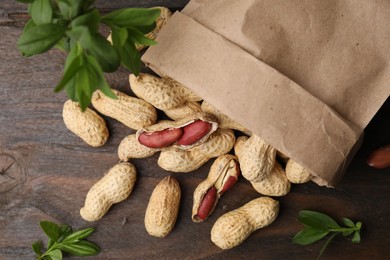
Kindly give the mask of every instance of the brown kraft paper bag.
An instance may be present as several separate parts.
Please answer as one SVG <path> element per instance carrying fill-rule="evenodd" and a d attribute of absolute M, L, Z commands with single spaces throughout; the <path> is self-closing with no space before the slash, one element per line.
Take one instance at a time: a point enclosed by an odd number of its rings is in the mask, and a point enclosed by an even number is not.
<path fill-rule="evenodd" d="M 157 38 L 158 44 L 148 49 L 141 59 L 159 75 L 174 79 L 185 85 L 234 120 L 245 126 L 286 155 L 313 172 L 315 183 L 332 187 L 339 181 L 360 145 L 364 129 L 390 94 L 390 1 L 342 0 L 241 0 L 192 0 L 182 12 L 176 12 Z"/>

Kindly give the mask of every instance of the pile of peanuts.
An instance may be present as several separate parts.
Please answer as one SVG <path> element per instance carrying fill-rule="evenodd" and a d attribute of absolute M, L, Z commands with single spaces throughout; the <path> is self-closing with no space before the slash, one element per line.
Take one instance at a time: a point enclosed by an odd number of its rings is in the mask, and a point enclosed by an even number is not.
<path fill-rule="evenodd" d="M 160 78 L 145 73 L 138 76 L 130 75 L 129 80 L 132 91 L 137 97 L 130 96 L 113 89 L 117 99 L 107 98 L 99 89 L 92 95 L 92 105 L 99 113 L 115 119 L 136 132 L 124 138 L 117 149 L 120 162 L 115 165 L 91 188 L 86 196 L 84 207 L 80 209 L 80 216 L 87 221 L 97 221 L 102 218 L 113 204 L 121 202 L 130 196 L 137 178 L 136 168 L 128 161 L 134 158 L 147 158 L 159 152 L 158 164 L 161 168 L 169 172 L 185 173 L 194 171 L 211 159 L 216 158 L 211 167 L 207 178 L 196 187 L 193 196 L 192 221 L 203 222 L 214 211 L 221 196 L 233 186 L 241 175 L 250 182 L 253 188 L 262 195 L 239 208 L 220 216 L 211 229 L 211 241 L 222 249 L 228 249 L 239 245 L 254 231 L 271 224 L 277 217 L 279 210 L 279 202 L 270 197 L 283 196 L 290 191 L 291 183 L 304 183 L 310 181 L 312 176 L 306 169 L 277 151 L 243 126 L 235 122 L 181 84 L 169 78 Z M 145 215 L 145 228 L 150 235 L 157 237 L 165 237 L 174 228 L 179 210 L 181 191 L 179 184 L 173 176 L 166 176 L 155 188 L 150 198 Z M 68 100 L 63 106 L 63 117 L 66 127 L 90 146 L 101 147 L 108 139 L 109 133 L 104 119 L 93 110 L 89 108 L 82 112 L 78 103 Z M 162 111 L 172 120 L 162 120 L 157 122 L 157 109 Z M 163 13 L 167 18 L 171 15 L 163 8 Z M 285 166 L 285 169 L 277 160 L 278 155 Z"/>

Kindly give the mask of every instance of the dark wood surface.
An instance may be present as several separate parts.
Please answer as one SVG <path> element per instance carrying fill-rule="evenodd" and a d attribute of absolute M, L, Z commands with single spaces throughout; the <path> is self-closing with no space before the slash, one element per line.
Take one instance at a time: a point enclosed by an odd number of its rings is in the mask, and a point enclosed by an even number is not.
<path fill-rule="evenodd" d="M 231 250 L 222 251 L 210 241 L 210 229 L 219 216 L 259 196 L 242 177 L 237 185 L 223 196 L 214 213 L 206 222 L 198 224 L 191 221 L 192 194 L 195 188 L 206 176 L 212 161 L 192 173 L 172 175 L 180 182 L 182 190 L 181 208 L 175 228 L 166 238 L 160 239 L 149 236 L 144 227 L 144 215 L 151 192 L 161 179 L 169 174 L 157 166 L 158 155 L 145 159 L 132 161 L 138 172 L 138 181 L 129 199 L 112 207 L 108 214 L 98 222 L 88 223 L 80 217 L 79 212 L 89 188 L 113 165 L 118 161 L 117 148 L 122 138 L 134 131 L 105 116 L 111 136 L 106 145 L 100 148 L 90 148 L 64 127 L 62 119 L 62 105 L 67 98 L 65 93 L 55 94 L 53 88 L 60 78 L 64 61 L 64 55 L 56 51 L 30 58 L 21 57 L 16 48 L 16 41 L 22 30 L 22 22 L 26 20 L 25 6 L 10 0 L 1 0 L 0 5 L 0 247 L 0 259 L 34 259 L 31 242 L 47 239 L 39 227 L 39 221 L 45 219 L 68 224 L 76 229 L 94 227 L 97 231 L 89 238 L 101 246 L 102 252 L 97 256 L 88 259 L 315 259 L 323 242 L 304 247 L 292 244 L 291 239 L 302 227 L 296 220 L 299 209 L 309 209 L 321 211 L 339 219 L 345 216 L 364 223 L 361 245 L 354 245 L 347 238 L 337 237 L 325 253 L 322 259 L 390 259 L 390 169 L 378 171 L 366 166 L 365 160 L 370 151 L 384 144 L 390 143 L 390 100 L 387 101 L 366 129 L 364 142 L 338 187 L 331 189 L 320 187 L 312 183 L 294 186 L 289 194 L 278 199 L 281 205 L 279 217 L 272 225 L 254 233 L 241 245 Z M 105 11 L 128 6 L 148 6 L 163 5 L 175 9 L 181 9 L 188 0 L 172 1 L 155 0 L 147 1 L 109 1 L 97 0 L 98 7 Z M 130 94 L 127 78 L 129 72 L 122 70 L 108 77 L 113 87 Z"/>

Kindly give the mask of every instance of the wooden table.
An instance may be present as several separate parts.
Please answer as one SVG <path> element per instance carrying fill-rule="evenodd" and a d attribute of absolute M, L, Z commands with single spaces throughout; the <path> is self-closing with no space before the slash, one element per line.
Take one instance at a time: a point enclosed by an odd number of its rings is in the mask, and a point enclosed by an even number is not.
<path fill-rule="evenodd" d="M 231 250 L 225 251 L 219 249 L 210 240 L 210 229 L 219 216 L 259 196 L 242 177 L 236 186 L 223 196 L 214 213 L 206 222 L 198 224 L 191 221 L 192 195 L 197 184 L 207 176 L 211 161 L 193 173 L 172 175 L 180 182 L 182 190 L 181 208 L 175 228 L 166 238 L 160 239 L 149 236 L 144 227 L 144 216 L 149 197 L 156 184 L 169 173 L 159 168 L 156 163 L 158 155 L 145 159 L 132 160 L 138 171 L 138 181 L 129 199 L 111 208 L 107 215 L 98 222 L 88 223 L 80 217 L 79 212 L 89 188 L 113 165 L 118 162 L 117 147 L 123 138 L 134 131 L 105 116 L 111 136 L 107 144 L 100 148 L 90 148 L 64 127 L 62 119 L 62 105 L 67 98 L 64 92 L 55 95 L 53 88 L 60 78 L 65 56 L 56 50 L 30 58 L 22 58 L 16 48 L 16 41 L 22 30 L 23 23 L 27 19 L 26 6 L 11 0 L 2 0 L 0 4 L 0 259 L 34 259 L 31 243 L 36 240 L 47 240 L 39 226 L 39 221 L 44 219 L 71 225 L 76 229 L 94 227 L 97 231 L 89 238 L 101 246 L 102 252 L 92 259 L 315 259 L 324 242 L 305 247 L 293 244 L 290 239 L 303 227 L 295 220 L 300 209 L 318 210 L 339 219 L 345 216 L 364 223 L 361 244 L 355 245 L 341 236 L 336 238 L 325 253 L 322 259 L 390 259 L 390 169 L 379 171 L 366 166 L 365 159 L 371 150 L 390 142 L 390 100 L 387 101 L 368 127 L 363 145 L 337 188 L 329 189 L 312 184 L 294 185 L 289 194 L 278 199 L 281 205 L 280 215 L 272 225 L 254 233 L 241 245 Z M 98 0 L 97 4 L 100 10 L 106 11 L 123 7 L 165 5 L 173 10 L 182 8 L 188 1 L 184 0 L 170 1 L 166 0 L 134 1 L 130 0 L 108 1 Z M 130 94 L 126 71 L 122 69 L 114 75 L 108 75 L 113 87 Z"/>

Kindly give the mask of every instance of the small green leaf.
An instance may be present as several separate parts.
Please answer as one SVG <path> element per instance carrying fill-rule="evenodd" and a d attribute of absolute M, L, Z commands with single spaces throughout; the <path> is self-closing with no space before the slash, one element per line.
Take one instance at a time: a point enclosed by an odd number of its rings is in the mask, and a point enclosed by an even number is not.
<path fill-rule="evenodd" d="M 67 236 L 62 242 L 63 243 L 74 243 L 79 241 L 91 235 L 94 231 L 94 229 L 92 228 L 87 228 L 82 230 L 76 231 Z"/>
<path fill-rule="evenodd" d="M 83 112 L 87 108 L 91 101 L 91 95 L 90 91 L 91 85 L 90 79 L 85 67 L 81 67 L 76 76 L 76 98 Z"/>
<path fill-rule="evenodd" d="M 357 222 L 356 224 L 356 228 L 358 228 L 360 230 L 362 227 L 362 222 Z"/>
<path fill-rule="evenodd" d="M 346 231 L 343 231 L 342 234 L 343 236 L 347 236 L 351 235 L 354 231 L 355 230 L 350 230 Z"/>
<path fill-rule="evenodd" d="M 157 42 L 147 37 L 142 33 L 136 29 L 132 28 L 128 28 L 128 37 L 132 39 L 132 41 L 141 45 L 149 46 L 157 44 Z"/>
<path fill-rule="evenodd" d="M 321 239 L 327 235 L 328 233 L 329 235 L 329 231 L 319 230 L 314 229 L 312 228 L 306 227 L 295 235 L 293 238 L 293 242 L 297 244 L 304 245 L 308 245 L 313 243 Z"/>
<path fill-rule="evenodd" d="M 23 33 L 36 26 L 36 25 L 32 19 L 29 19 L 24 28 Z"/>
<path fill-rule="evenodd" d="M 62 241 L 72 233 L 72 228 L 68 225 L 61 225 L 60 228 L 60 232 L 61 238 L 60 236 L 60 241 Z"/>
<path fill-rule="evenodd" d="M 48 238 L 47 244 L 47 248 L 51 248 L 54 244 L 56 242 L 52 239 Z"/>
<path fill-rule="evenodd" d="M 84 26 L 88 27 L 88 28 L 91 33 L 95 33 L 98 31 L 98 27 L 100 20 L 100 15 L 98 10 L 97 9 L 93 9 L 93 10 L 74 19 L 70 24 L 70 25 L 72 28 L 82 26 Z"/>
<path fill-rule="evenodd" d="M 95 34 L 93 37 L 93 45 L 92 45 L 88 48 L 88 52 L 96 58 L 99 64 L 104 72 L 112 72 L 116 70 L 119 66 L 120 64 L 120 58 L 116 50 L 106 38 L 99 34 Z"/>
<path fill-rule="evenodd" d="M 82 2 L 83 1 L 75 0 L 57 0 L 58 6 L 61 13 L 65 19 L 70 20 L 71 20 L 79 14 L 80 10 L 80 6 Z"/>
<path fill-rule="evenodd" d="M 122 27 L 132 27 L 145 26 L 152 25 L 160 15 L 160 10 L 156 8 L 149 8 L 151 9 L 143 8 L 126 8 L 124 9 L 120 9 L 112 12 L 102 17 L 102 21 L 103 23 L 116 25 Z"/>
<path fill-rule="evenodd" d="M 77 101 L 76 96 L 76 78 L 72 78 L 66 85 L 65 88 L 68 96 L 71 100 L 75 102 Z"/>
<path fill-rule="evenodd" d="M 74 244 L 62 244 L 59 246 L 61 250 L 75 256 L 90 256 L 98 254 L 100 251 L 100 247 L 93 243 L 88 241 L 82 240 Z"/>
<path fill-rule="evenodd" d="M 80 69 L 83 65 L 82 65 L 80 57 L 74 59 L 73 60 L 69 67 L 65 71 L 63 76 L 61 80 L 55 89 L 55 92 L 58 92 L 64 89 L 67 84 L 68 84 L 70 80 L 74 78 Z"/>
<path fill-rule="evenodd" d="M 141 67 L 141 59 L 140 61 L 141 56 L 139 52 L 136 49 L 134 43 L 128 42 L 127 41 L 123 47 L 119 46 L 115 46 L 118 52 L 121 59 L 122 64 L 127 68 L 134 74 L 137 75 L 140 73 Z"/>
<path fill-rule="evenodd" d="M 123 47 L 127 41 L 128 37 L 128 32 L 126 28 L 113 27 L 112 30 L 111 36 L 113 45 L 121 46 Z"/>
<path fill-rule="evenodd" d="M 347 226 L 347 227 L 351 227 L 351 228 L 355 227 L 355 225 L 353 221 L 348 218 L 342 218 L 342 220 L 343 224 Z"/>
<path fill-rule="evenodd" d="M 42 229 L 48 237 L 55 241 L 57 241 L 60 236 L 60 230 L 59 226 L 55 223 L 48 221 L 42 221 L 41 220 L 40 225 Z"/>
<path fill-rule="evenodd" d="M 17 2 L 24 3 L 32 3 L 36 0 L 16 0 Z"/>
<path fill-rule="evenodd" d="M 85 49 L 90 48 L 93 44 L 92 35 L 88 27 L 86 26 L 76 26 L 78 27 L 73 27 L 72 29 L 67 31 L 66 33 L 73 41 L 78 43 Z"/>
<path fill-rule="evenodd" d="M 48 253 L 46 254 L 52 258 L 50 259 L 57 260 L 62 260 L 63 256 L 62 258 L 62 254 L 61 250 L 57 249 L 56 249 L 52 251 L 51 251 Z"/>
<path fill-rule="evenodd" d="M 301 210 L 298 215 L 298 220 L 305 225 L 311 227 L 321 230 L 336 229 L 340 228 L 336 221 L 335 222 L 332 218 L 325 214 L 313 211 L 307 210 Z"/>
<path fill-rule="evenodd" d="M 52 7 L 51 2 L 50 0 L 35 0 L 31 5 L 31 16 L 35 23 L 36 24 L 38 25 L 50 23 L 52 21 L 53 11 Z"/>
<path fill-rule="evenodd" d="M 39 256 L 42 254 L 42 243 L 41 241 L 37 241 L 33 243 L 32 246 L 33 251 Z"/>
<path fill-rule="evenodd" d="M 30 56 L 41 53 L 45 52 L 51 48 L 63 37 L 65 33 L 66 27 L 56 24 L 45 24 L 41 25 L 38 25 L 30 29 L 22 34 L 18 41 L 18 47 L 22 54 L 26 56 Z"/>
<path fill-rule="evenodd" d="M 352 242 L 355 243 L 360 243 L 361 239 L 360 233 L 359 231 L 355 231 L 354 236 L 353 234 Z"/>

